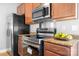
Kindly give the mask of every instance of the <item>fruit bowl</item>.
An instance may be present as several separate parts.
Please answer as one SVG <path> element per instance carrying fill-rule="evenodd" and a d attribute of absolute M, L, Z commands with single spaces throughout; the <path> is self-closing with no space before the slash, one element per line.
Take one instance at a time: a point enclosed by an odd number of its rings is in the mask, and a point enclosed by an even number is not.
<path fill-rule="evenodd" d="M 59 40 L 65 41 L 69 41 L 71 39 L 65 38 L 58 38 L 54 37 L 54 39 Z"/>
<path fill-rule="evenodd" d="M 72 35 L 63 33 L 58 33 L 56 34 L 55 34 L 54 38 L 59 40 L 68 41 L 72 39 L 73 38 Z"/>

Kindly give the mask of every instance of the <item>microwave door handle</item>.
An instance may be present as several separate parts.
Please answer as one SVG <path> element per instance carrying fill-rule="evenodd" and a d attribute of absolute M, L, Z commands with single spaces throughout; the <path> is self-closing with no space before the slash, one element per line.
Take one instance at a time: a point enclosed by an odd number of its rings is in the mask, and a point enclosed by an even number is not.
<path fill-rule="evenodd" d="M 43 8 L 42 14 L 43 12 L 42 16 L 45 17 L 46 13 L 46 11 L 44 7 Z"/>
<path fill-rule="evenodd" d="M 49 7 L 43 7 L 43 15 L 45 18 L 46 14 L 47 16 L 49 12 L 47 11 L 49 11 L 48 8 Z"/>
<path fill-rule="evenodd" d="M 50 14 L 49 13 L 49 7 L 46 7 L 45 10 L 46 15 Z"/>

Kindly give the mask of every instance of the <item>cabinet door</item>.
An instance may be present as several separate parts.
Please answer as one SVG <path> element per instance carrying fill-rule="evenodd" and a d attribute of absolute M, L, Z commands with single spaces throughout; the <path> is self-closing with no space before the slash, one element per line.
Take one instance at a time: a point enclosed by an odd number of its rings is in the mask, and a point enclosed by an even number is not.
<path fill-rule="evenodd" d="M 19 15 L 23 15 L 25 13 L 24 8 L 24 4 L 21 4 L 19 7 L 18 5 L 17 12 Z"/>
<path fill-rule="evenodd" d="M 32 3 L 26 3 L 25 6 L 25 24 L 31 24 L 32 22 Z"/>
<path fill-rule="evenodd" d="M 32 3 L 32 9 L 34 9 L 40 6 L 42 4 L 40 3 Z"/>
<path fill-rule="evenodd" d="M 63 56 L 70 56 L 71 54 L 71 47 L 67 47 L 55 44 L 46 42 L 44 42 L 44 47 L 45 51 L 46 49 L 53 52 L 57 53 Z"/>
<path fill-rule="evenodd" d="M 19 55 L 23 55 L 23 50 L 22 41 L 22 37 L 19 37 L 18 42 L 18 51 Z"/>
<path fill-rule="evenodd" d="M 52 18 L 55 19 L 62 19 L 63 18 L 75 16 L 75 3 L 52 3 Z"/>

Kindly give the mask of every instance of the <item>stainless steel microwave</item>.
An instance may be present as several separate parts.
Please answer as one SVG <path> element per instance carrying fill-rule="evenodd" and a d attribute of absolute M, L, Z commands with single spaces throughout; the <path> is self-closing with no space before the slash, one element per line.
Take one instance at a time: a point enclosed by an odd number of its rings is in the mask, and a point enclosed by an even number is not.
<path fill-rule="evenodd" d="M 32 19 L 35 20 L 42 19 L 50 17 L 51 13 L 50 15 L 50 4 L 45 5 L 47 4 L 43 5 L 45 4 L 41 5 L 42 6 L 32 11 Z"/>

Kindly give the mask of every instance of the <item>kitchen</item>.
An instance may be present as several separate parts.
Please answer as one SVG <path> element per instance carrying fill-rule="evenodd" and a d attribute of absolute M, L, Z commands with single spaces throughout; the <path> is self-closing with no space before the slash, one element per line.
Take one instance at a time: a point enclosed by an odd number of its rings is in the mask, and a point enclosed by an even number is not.
<path fill-rule="evenodd" d="M 10 49 L 7 51 L 9 55 L 14 56 L 70 56 L 74 55 L 78 56 L 79 55 L 78 48 L 78 41 L 77 39 L 79 38 L 78 35 L 79 35 L 78 30 L 79 29 L 78 26 L 78 19 L 77 15 L 78 11 L 77 10 L 79 6 L 78 6 L 79 4 L 73 3 L 52 3 L 48 4 L 44 3 L 45 4 L 41 3 L 21 3 L 23 4 L 19 4 L 19 5 L 16 10 L 17 10 L 17 14 L 13 14 L 11 17 L 14 16 L 13 21 L 15 17 L 15 19 L 19 19 L 18 21 L 21 27 L 21 31 L 18 31 L 19 34 L 17 36 L 16 34 L 17 34 L 15 26 L 16 26 L 15 24 L 19 25 L 17 23 L 17 21 L 11 22 L 14 23 L 14 27 L 12 32 L 16 33 L 15 34 L 13 34 L 14 40 L 13 38 L 9 47 Z M 63 34 L 71 35 L 71 41 L 70 38 L 60 38 L 58 39 L 56 35 L 61 36 Z M 12 38 L 10 34 L 12 34 L 8 32 L 7 34 L 9 34 L 9 41 Z M 9 17 L 11 16 L 9 14 L 8 20 L 9 19 L 9 24 L 10 20 Z M 21 25 L 20 23 L 22 23 L 22 27 Z M 60 35 L 58 34 L 63 33 Z M 65 40 L 68 39 L 70 40 Z M 16 36 L 16 39 L 15 37 Z"/>

